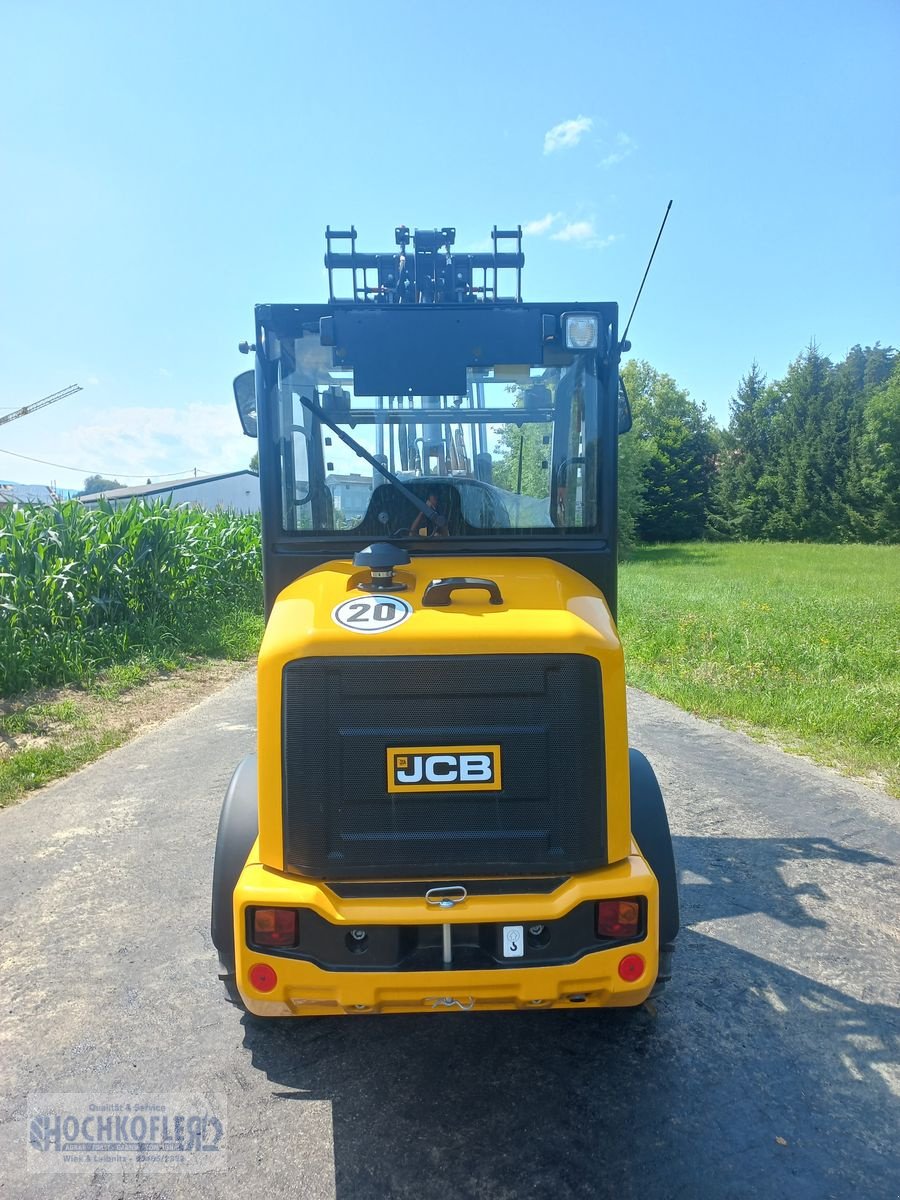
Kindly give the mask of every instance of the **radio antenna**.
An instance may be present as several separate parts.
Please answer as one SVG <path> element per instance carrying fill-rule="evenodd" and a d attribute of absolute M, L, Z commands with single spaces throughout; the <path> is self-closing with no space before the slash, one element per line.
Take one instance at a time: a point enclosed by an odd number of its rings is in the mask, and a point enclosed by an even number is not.
<path fill-rule="evenodd" d="M 671 199 L 668 204 L 638 291 L 623 335 L 619 344 L 620 353 L 631 348 L 627 341 L 627 335 L 645 283 L 664 229 L 673 203 Z"/>

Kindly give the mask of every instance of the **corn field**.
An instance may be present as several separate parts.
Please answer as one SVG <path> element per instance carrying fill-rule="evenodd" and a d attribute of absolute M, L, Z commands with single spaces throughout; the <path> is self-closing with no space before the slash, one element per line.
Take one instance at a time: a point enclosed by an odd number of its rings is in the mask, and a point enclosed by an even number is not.
<path fill-rule="evenodd" d="M 126 661 L 145 651 L 196 650 L 207 627 L 220 623 L 223 612 L 261 609 L 261 565 L 258 518 L 159 503 L 150 505 L 135 501 L 118 510 L 105 503 L 91 510 L 74 500 L 51 506 L 30 506 L 14 511 L 0 508 L 0 695 L 9 695 L 35 685 L 80 681 L 113 663 Z"/>

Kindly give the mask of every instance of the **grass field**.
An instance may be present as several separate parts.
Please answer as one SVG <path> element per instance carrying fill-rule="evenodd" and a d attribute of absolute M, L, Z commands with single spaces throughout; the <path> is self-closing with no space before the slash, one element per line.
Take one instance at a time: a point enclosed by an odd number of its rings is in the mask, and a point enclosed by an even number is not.
<path fill-rule="evenodd" d="M 718 719 L 854 775 L 869 776 L 900 796 L 900 547 L 781 544 L 723 544 L 703 543 L 642 547 L 621 567 L 618 620 L 625 645 L 628 682 L 693 712 Z"/>
<path fill-rule="evenodd" d="M 124 742 L 144 728 L 171 717 L 236 677 L 255 653 L 262 635 L 262 614 L 250 614 L 244 622 L 231 621 L 229 648 L 215 657 L 177 655 L 164 662 L 146 658 L 113 666 L 84 684 L 42 689 L 0 702 L 0 810 L 29 791 L 71 773 Z"/>

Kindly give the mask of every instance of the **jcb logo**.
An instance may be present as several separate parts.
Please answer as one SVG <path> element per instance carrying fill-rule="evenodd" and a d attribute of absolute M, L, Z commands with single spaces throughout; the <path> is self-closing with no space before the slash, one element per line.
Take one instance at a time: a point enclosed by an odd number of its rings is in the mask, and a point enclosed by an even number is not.
<path fill-rule="evenodd" d="M 387 790 L 392 793 L 408 791 L 495 791 L 501 789 L 501 764 L 500 745 L 494 746 L 456 746 L 391 748 L 387 749 Z"/>

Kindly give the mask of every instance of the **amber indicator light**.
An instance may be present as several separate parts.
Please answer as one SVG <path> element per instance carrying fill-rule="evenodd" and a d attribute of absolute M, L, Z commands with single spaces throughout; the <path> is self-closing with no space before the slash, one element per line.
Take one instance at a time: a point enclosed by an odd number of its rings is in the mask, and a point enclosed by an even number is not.
<path fill-rule="evenodd" d="M 641 905 L 637 898 L 598 901 L 597 909 L 597 934 L 602 937 L 615 938 L 631 938 L 637 936 L 641 929 Z"/>
<path fill-rule="evenodd" d="M 253 911 L 252 922 L 252 940 L 255 945 L 279 947 L 296 946 L 298 939 L 298 915 L 295 910 L 283 908 L 258 908 Z"/>

